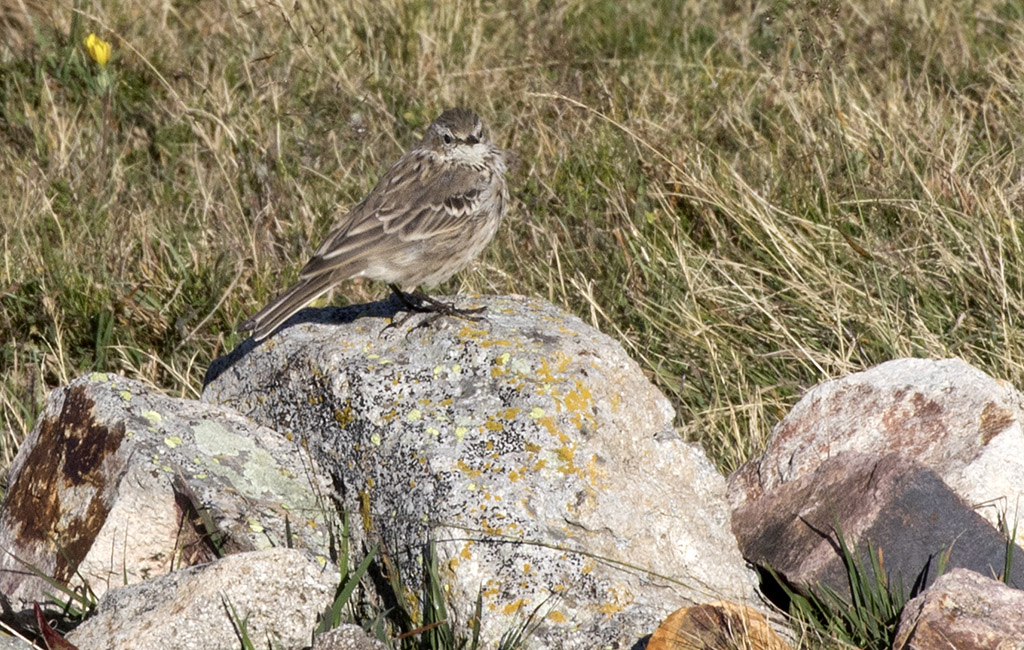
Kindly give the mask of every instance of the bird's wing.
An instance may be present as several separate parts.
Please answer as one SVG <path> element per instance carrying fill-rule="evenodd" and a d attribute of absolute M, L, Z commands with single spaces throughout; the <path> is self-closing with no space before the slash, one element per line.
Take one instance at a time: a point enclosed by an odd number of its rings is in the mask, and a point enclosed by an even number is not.
<path fill-rule="evenodd" d="M 485 197 L 486 177 L 482 172 L 466 166 L 441 166 L 422 155 L 406 160 L 420 152 L 412 152 L 393 166 L 364 200 L 350 211 L 324 241 L 300 273 L 300 278 L 306 279 L 346 267 L 354 274 L 358 273 L 363 260 L 372 255 L 380 255 L 409 243 L 430 238 L 465 226 L 467 220 L 478 211 Z"/>
<path fill-rule="evenodd" d="M 381 210 L 376 214 L 387 234 L 396 235 L 403 241 L 414 241 L 428 239 L 444 233 L 463 228 L 473 215 L 479 213 L 487 182 L 486 174 L 472 168 L 457 166 L 440 173 L 434 173 L 432 178 L 423 178 L 423 183 L 418 186 L 414 198 L 393 210 Z"/>

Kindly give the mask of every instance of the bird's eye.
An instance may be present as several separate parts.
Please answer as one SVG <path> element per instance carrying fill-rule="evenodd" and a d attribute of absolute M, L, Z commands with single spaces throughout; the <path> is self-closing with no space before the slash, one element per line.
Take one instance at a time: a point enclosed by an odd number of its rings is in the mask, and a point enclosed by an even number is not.
<path fill-rule="evenodd" d="M 452 142 L 452 138 L 451 134 L 447 133 L 446 132 L 443 136 L 443 141 L 445 144 L 449 144 Z"/>

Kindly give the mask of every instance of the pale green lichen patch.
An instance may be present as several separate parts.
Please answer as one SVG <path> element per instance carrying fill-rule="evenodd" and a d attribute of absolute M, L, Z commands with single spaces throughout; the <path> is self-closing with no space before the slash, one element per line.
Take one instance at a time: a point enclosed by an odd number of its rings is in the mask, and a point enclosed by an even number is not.
<path fill-rule="evenodd" d="M 182 445 L 183 441 L 181 437 L 176 435 L 172 435 L 164 438 L 164 444 L 170 448 L 174 449 Z"/>
<path fill-rule="evenodd" d="M 132 399 L 132 395 L 129 391 L 125 390 L 124 390 L 119 393 L 119 394 L 122 400 L 126 402 L 128 402 Z"/>
<path fill-rule="evenodd" d="M 322 509 L 317 505 L 314 494 L 306 482 L 284 467 L 265 449 L 257 445 L 252 439 L 235 433 L 212 421 L 206 421 L 192 427 L 196 446 L 210 454 L 196 458 L 208 473 L 222 478 L 244 497 L 260 502 L 268 495 L 273 495 L 277 501 L 275 507 L 302 513 L 311 518 L 310 523 L 315 527 L 323 516 Z"/>
<path fill-rule="evenodd" d="M 508 365 L 509 370 L 514 373 L 520 375 L 527 375 L 531 373 L 532 369 L 531 365 L 526 358 L 513 358 Z"/>
<path fill-rule="evenodd" d="M 98 372 L 92 372 L 89 377 L 90 381 L 99 382 L 106 382 L 110 379 L 106 373 Z"/>
<path fill-rule="evenodd" d="M 191 428 L 197 445 L 214 455 L 235 456 L 243 452 L 248 452 L 255 449 L 255 444 L 250 440 L 234 434 L 217 422 L 207 420 Z"/>
<path fill-rule="evenodd" d="M 149 410 L 142 413 L 142 415 L 149 423 L 151 427 L 159 427 L 163 420 L 163 416 L 159 413 L 153 410 Z"/>

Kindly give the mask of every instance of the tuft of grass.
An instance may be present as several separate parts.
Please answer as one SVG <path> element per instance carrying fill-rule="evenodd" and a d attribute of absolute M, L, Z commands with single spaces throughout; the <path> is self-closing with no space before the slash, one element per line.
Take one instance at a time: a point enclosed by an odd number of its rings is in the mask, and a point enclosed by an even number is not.
<path fill-rule="evenodd" d="M 249 616 L 248 611 L 244 616 L 238 612 L 235 607 L 225 595 L 222 599 L 222 605 L 228 618 L 232 625 L 242 650 L 257 650 L 257 646 L 250 636 L 248 628 Z"/>
<path fill-rule="evenodd" d="M 350 566 L 350 540 L 349 521 L 346 513 L 342 518 L 342 531 L 338 546 L 338 566 L 340 570 L 340 577 L 338 589 L 335 598 L 323 614 L 314 635 L 318 635 L 337 627 L 348 619 L 352 620 L 356 619 L 355 608 L 355 603 L 351 601 L 353 595 L 356 591 L 377 554 L 378 545 L 372 546 L 357 566 L 353 570 Z"/>
<path fill-rule="evenodd" d="M 1001 509 L 998 514 L 999 528 L 1006 538 L 1004 548 L 1004 561 L 1002 573 L 999 577 L 1006 585 L 1011 585 L 1011 581 L 1012 569 L 1018 536 L 1019 512 L 1016 506 L 1012 523 L 1011 525 L 1007 510 Z"/>
<path fill-rule="evenodd" d="M 856 546 L 847 543 L 842 531 L 837 527 L 835 531 L 838 550 L 846 571 L 850 596 L 848 599 L 828 585 L 820 584 L 805 595 L 792 588 L 769 566 L 766 572 L 775 586 L 781 590 L 789 604 L 789 613 L 793 618 L 795 629 L 803 629 L 804 637 L 844 644 L 848 647 L 869 650 L 889 650 L 894 642 L 901 614 L 909 599 L 925 588 L 920 576 L 910 592 L 905 588 L 901 575 L 892 583 L 884 568 L 882 549 L 866 544 L 866 554 L 871 564 L 867 568 Z M 936 578 L 946 571 L 950 548 L 938 557 Z"/>
<path fill-rule="evenodd" d="M 447 593 L 433 540 L 423 549 L 422 570 L 422 591 L 418 595 L 403 585 L 397 559 L 379 540 L 368 550 L 357 566 L 351 567 L 351 540 L 348 515 L 342 511 L 340 535 L 337 539 L 336 555 L 341 577 L 335 598 L 322 615 L 314 636 L 322 634 L 346 622 L 358 624 L 389 647 L 410 650 L 475 650 L 480 647 L 479 637 L 483 612 L 482 591 L 478 596 L 471 620 L 460 622 L 453 620 L 448 611 Z M 500 650 L 517 650 L 524 647 L 534 628 L 535 611 L 518 626 L 507 631 L 499 641 Z M 360 588 L 369 596 L 362 598 L 352 598 Z M 243 629 L 233 616 L 236 628 Z"/>

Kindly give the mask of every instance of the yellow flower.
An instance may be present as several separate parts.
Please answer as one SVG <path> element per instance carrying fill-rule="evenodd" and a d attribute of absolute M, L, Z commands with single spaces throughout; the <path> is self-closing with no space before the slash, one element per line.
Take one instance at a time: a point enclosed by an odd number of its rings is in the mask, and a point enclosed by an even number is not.
<path fill-rule="evenodd" d="M 90 57 L 102 67 L 105 67 L 111 55 L 111 44 L 97 37 L 94 33 L 90 33 L 84 40 L 85 47 Z"/>

